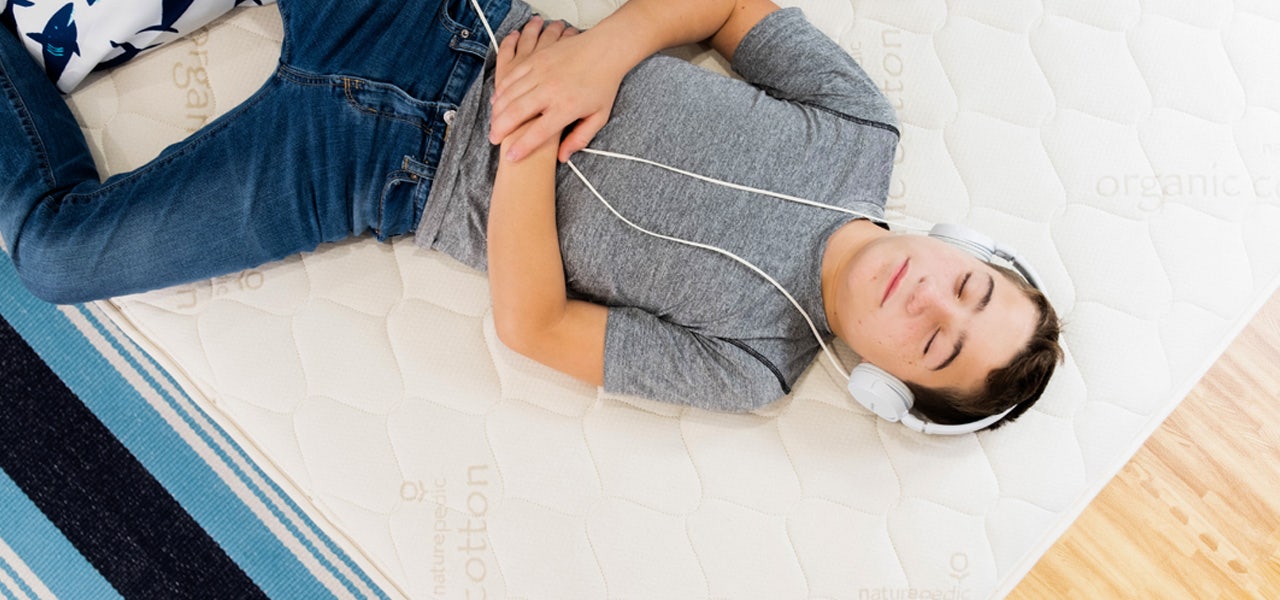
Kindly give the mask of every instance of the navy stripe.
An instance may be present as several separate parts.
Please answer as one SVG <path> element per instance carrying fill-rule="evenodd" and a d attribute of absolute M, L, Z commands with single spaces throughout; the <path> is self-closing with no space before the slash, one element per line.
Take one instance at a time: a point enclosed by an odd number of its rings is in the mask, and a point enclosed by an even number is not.
<path fill-rule="evenodd" d="M 95 416 L 77 398 L 4 319 L 0 317 L 0 467 L 115 589 L 126 597 L 147 598 L 172 597 L 260 598 L 266 596 Z"/>

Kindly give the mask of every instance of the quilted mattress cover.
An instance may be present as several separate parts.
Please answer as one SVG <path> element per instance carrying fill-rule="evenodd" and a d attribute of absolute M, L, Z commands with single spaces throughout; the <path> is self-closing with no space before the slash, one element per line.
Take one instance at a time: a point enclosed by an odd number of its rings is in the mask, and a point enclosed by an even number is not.
<path fill-rule="evenodd" d="M 857 58 L 899 110 L 904 129 L 889 205 L 924 220 L 967 222 L 1020 249 L 1038 267 L 1065 321 L 1067 358 L 1043 400 L 1013 427 L 951 439 L 933 439 L 878 420 L 849 402 L 835 373 L 816 362 L 789 398 L 754 415 L 723 415 L 604 394 L 513 354 L 496 341 L 484 276 L 405 240 L 387 246 L 362 238 L 219 279 L 101 303 L 128 332 L 163 360 L 193 396 L 248 446 L 294 496 L 380 573 L 389 594 L 420 598 L 982 598 L 1006 594 L 1170 412 L 1278 284 L 1280 259 L 1280 5 L 1263 0 L 1015 0 L 1000 1 L 794 0 L 817 26 Z M 70 98 L 105 175 L 136 167 L 248 96 L 273 70 L 282 34 L 277 10 L 243 9 L 194 35 L 87 83 Z M 616 8 L 614 0 L 537 0 L 540 11 L 588 27 Z M 712 70 L 726 66 L 704 48 L 676 52 Z"/>

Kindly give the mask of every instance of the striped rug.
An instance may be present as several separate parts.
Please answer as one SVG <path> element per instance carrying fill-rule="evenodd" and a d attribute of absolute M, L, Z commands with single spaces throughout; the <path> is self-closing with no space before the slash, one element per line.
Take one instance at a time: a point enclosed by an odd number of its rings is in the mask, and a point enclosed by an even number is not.
<path fill-rule="evenodd" d="M 53 306 L 32 298 L 18 282 L 11 262 L 0 254 L 0 597 L 11 598 L 385 598 L 389 596 L 264 473 L 235 442 L 179 389 L 178 384 L 92 305 Z"/>

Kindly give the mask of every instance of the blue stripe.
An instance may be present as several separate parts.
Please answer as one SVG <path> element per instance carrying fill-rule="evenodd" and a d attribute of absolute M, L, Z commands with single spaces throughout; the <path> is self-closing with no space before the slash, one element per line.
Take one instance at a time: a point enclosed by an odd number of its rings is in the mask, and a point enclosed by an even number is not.
<path fill-rule="evenodd" d="M 284 499 L 293 512 L 328 549 L 381 598 L 387 598 L 381 591 L 354 562 L 299 509 L 277 485 L 244 453 L 243 449 L 226 435 L 193 401 L 189 405 L 203 417 L 203 422 L 213 427 L 212 433 L 153 378 L 122 345 L 126 343 L 143 355 L 182 395 L 181 388 L 148 355 L 127 339 L 120 339 L 87 308 L 81 306 L 77 309 L 147 384 L 217 454 L 223 464 L 235 474 L 239 481 L 255 495 L 302 545 L 352 594 L 358 597 L 363 595 L 349 578 L 334 566 L 296 526 L 293 519 L 287 518 L 284 511 L 227 454 L 223 445 L 216 443 L 215 435 L 229 447 L 265 481 L 273 488 L 279 498 Z"/>
<path fill-rule="evenodd" d="M 152 380 L 150 372 L 141 366 L 136 366 L 137 370 L 147 381 L 189 424 L 195 430 L 215 449 L 242 482 L 278 516 L 308 549 L 316 550 L 311 546 L 293 524 L 294 520 L 301 523 L 318 540 L 353 573 L 380 599 L 389 599 L 367 574 L 332 540 L 289 496 L 240 446 L 197 403 L 188 401 L 188 406 L 193 408 L 202 417 L 197 421 L 183 405 L 174 401 L 161 385 Z M 109 329 L 87 310 L 82 310 L 85 316 L 114 346 L 118 341 L 137 351 L 147 362 L 147 366 L 162 376 L 168 385 L 182 395 L 182 388 L 169 372 L 153 358 L 130 340 L 116 335 L 113 327 Z M 325 559 L 315 556 L 355 595 L 360 596 L 356 590 L 349 585 L 347 579 Z M 241 462 L 232 462 L 223 452 L 224 445 L 234 452 Z M 246 463 L 257 477 L 257 482 L 237 466 Z M 274 495 L 275 501 L 260 486 L 259 481 L 263 482 Z M 131 355 L 122 348 L 120 352 L 134 365 Z M 292 514 L 293 519 L 283 519 L 283 513 Z M 214 440 L 221 440 L 225 445 L 214 444 Z M 282 504 L 284 508 L 275 508 Z"/>
<path fill-rule="evenodd" d="M 114 332 L 114 328 L 108 328 L 86 308 L 81 310 L 84 315 L 114 346 L 118 341 L 134 350 L 147 361 L 147 365 L 138 365 L 137 370 L 202 437 L 222 440 L 257 476 L 260 481 L 264 482 L 295 518 L 303 523 L 312 534 L 324 542 L 325 546 L 381 598 L 388 598 L 357 564 L 329 537 L 319 527 L 261 467 L 195 402 L 188 403 L 202 418 L 196 421 L 185 408 L 172 400 L 167 392 L 153 380 L 145 366 L 161 375 L 166 383 L 185 397 L 181 386 L 168 371 L 128 338 L 119 336 Z M 263 492 L 259 493 L 260 485 L 236 468 L 236 472 L 244 484 L 252 489 L 267 504 L 274 505 Z M 121 354 L 129 358 L 130 354 L 122 349 Z M 212 432 L 206 435 L 206 428 L 210 428 Z M 234 467 L 234 463 L 228 461 L 228 465 Z M 128 362 L 135 364 L 131 357 Z"/>
<path fill-rule="evenodd" d="M 20 557 L 27 566 L 55 596 L 68 599 L 83 598 L 103 599 L 121 597 L 89 563 L 8 476 L 4 471 L 0 469 L 0 506 L 4 507 L 6 518 L 0 519 L 0 538 Z"/>
<path fill-rule="evenodd" d="M 168 425 L 62 313 L 26 293 L 17 280 L 10 261 L 0 259 L 0 310 L 14 327 L 94 413 L 247 574 L 271 597 L 326 597 L 333 596 L 228 487 L 194 450 Z"/>
<path fill-rule="evenodd" d="M 0 403 L 0 467 L 110 584 L 124 596 L 143 598 L 171 596 L 176 590 L 200 590 L 212 597 L 267 598 L 262 592 L 155 479 L 13 329 L 6 320 L 0 319 L 0 396 L 6 399 Z"/>
<path fill-rule="evenodd" d="M 15 569 L 10 566 L 8 562 L 0 558 L 0 571 L 2 571 L 10 578 L 21 588 L 19 591 L 24 594 L 26 598 L 36 599 L 37 595 L 35 593 L 18 573 Z M 0 590 L 4 590 L 8 596 L 10 591 L 7 586 L 3 586 Z"/>
<path fill-rule="evenodd" d="M 13 595 L 7 586 L 0 586 L 0 592 L 3 592 L 5 598 L 9 600 L 20 600 L 15 596 Z"/>

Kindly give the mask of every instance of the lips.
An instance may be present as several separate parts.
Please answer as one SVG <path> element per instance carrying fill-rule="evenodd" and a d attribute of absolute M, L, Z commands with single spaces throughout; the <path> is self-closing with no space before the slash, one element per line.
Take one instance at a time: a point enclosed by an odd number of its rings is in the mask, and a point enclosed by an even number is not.
<path fill-rule="evenodd" d="M 907 272 L 910 260 L 908 258 L 895 273 L 888 284 L 881 302 L 882 307 L 888 299 L 897 288 Z"/>

